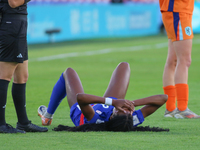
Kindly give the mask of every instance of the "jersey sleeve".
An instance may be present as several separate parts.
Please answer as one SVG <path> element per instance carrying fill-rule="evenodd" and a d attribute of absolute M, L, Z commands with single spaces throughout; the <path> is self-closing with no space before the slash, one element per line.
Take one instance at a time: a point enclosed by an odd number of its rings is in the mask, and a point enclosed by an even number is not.
<path fill-rule="evenodd" d="M 134 113 L 133 111 L 132 117 L 133 115 L 133 126 L 138 126 L 138 125 L 143 123 L 144 122 L 144 118 L 142 113 L 140 109 L 138 111 L 137 109 Z"/>

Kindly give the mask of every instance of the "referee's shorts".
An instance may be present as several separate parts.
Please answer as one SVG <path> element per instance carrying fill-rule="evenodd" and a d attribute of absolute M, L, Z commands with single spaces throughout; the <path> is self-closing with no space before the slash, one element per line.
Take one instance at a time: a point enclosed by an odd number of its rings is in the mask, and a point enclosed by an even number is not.
<path fill-rule="evenodd" d="M 23 61 L 28 60 L 27 40 L 27 15 L 11 14 L 3 14 L 2 20 L 0 24 L 0 61 L 8 62 L 12 62 L 23 63 Z"/>

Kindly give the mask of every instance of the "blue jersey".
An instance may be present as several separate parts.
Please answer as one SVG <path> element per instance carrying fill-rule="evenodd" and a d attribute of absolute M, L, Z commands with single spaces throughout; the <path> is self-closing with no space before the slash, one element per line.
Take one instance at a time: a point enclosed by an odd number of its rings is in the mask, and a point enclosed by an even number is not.
<path fill-rule="evenodd" d="M 89 121 L 87 121 L 87 120 L 84 116 L 84 122 L 87 123 L 98 123 L 96 124 L 109 121 L 110 117 L 112 114 L 114 106 L 111 106 L 103 104 L 97 104 L 93 106 L 93 108 L 95 112 L 95 114 L 93 118 Z"/>
<path fill-rule="evenodd" d="M 100 123 L 109 121 L 111 115 L 113 111 L 114 106 L 110 106 L 103 104 L 97 104 L 93 105 L 93 110 L 94 108 L 95 113 L 94 117 L 89 121 L 84 117 L 78 104 L 79 103 L 75 103 L 71 108 L 70 111 L 70 115 L 71 119 L 75 125 L 76 126 L 78 126 L 85 123 Z M 140 124 L 144 121 L 144 118 L 142 113 L 140 109 L 135 111 L 134 111 L 132 115 L 133 117 L 133 125 L 136 126 Z"/>

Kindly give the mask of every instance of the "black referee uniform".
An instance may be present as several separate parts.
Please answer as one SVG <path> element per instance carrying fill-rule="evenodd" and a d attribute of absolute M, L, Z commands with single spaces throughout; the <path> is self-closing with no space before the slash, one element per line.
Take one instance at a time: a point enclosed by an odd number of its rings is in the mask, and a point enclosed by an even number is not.
<path fill-rule="evenodd" d="M 8 0 L 0 0 L 0 12 L 1 16 L 0 29 L 0 61 L 9 62 L 14 62 L 23 63 L 23 61 L 28 60 L 27 40 L 27 4 L 24 4 L 16 8 L 11 8 L 8 3 Z"/>
<path fill-rule="evenodd" d="M 15 5 L 16 3 L 10 0 L 8 4 L 8 0 L 0 0 L 0 17 L 1 15 L 0 24 L 0 67 L 4 69 L 0 70 L 0 112 L 0 133 L 14 133 L 37 132 L 47 132 L 48 128 L 44 127 L 40 127 L 34 124 L 28 119 L 26 111 L 26 84 L 28 73 L 28 61 L 24 60 L 28 60 L 27 41 L 27 2 L 30 0 L 24 0 L 24 4 L 19 6 L 22 2 L 21 0 L 17 1 L 20 4 Z M 21 81 L 17 82 L 13 82 L 12 87 L 12 95 L 17 115 L 18 121 L 15 129 L 10 125 L 6 123 L 5 116 L 5 112 L 7 97 L 7 92 L 9 83 L 12 77 L 15 79 L 12 75 L 16 76 L 16 81 L 21 78 Z M 19 70 L 15 75 L 16 68 Z M 14 72 L 11 76 L 10 73 L 14 71 Z M 20 65 L 17 63 L 21 63 Z M 12 68 L 7 68 L 10 67 Z"/>

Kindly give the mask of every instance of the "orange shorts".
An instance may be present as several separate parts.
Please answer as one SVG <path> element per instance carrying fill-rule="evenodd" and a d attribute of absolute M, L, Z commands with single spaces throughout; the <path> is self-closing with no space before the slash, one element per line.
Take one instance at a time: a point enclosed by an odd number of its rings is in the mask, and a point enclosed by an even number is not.
<path fill-rule="evenodd" d="M 175 41 L 183 40 L 187 39 L 191 39 L 193 38 L 192 23 L 192 14 L 182 13 L 175 12 L 171 12 L 165 11 L 167 12 L 162 12 L 162 17 L 163 23 L 165 27 L 165 29 L 167 33 L 168 38 L 172 40 L 172 42 Z"/>

